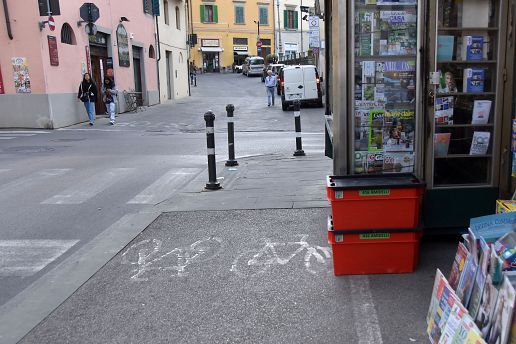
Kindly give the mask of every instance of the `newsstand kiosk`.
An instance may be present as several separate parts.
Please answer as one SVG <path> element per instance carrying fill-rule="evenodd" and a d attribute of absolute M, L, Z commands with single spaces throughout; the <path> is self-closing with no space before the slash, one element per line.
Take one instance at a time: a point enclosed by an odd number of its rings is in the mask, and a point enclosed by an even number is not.
<path fill-rule="evenodd" d="M 324 5 L 326 52 L 326 79 L 327 101 L 326 118 L 327 154 L 334 159 L 334 176 L 327 181 L 329 199 L 332 204 L 333 225 L 328 225 L 331 244 L 346 243 L 346 231 L 353 231 L 356 236 L 348 239 L 362 243 L 385 236 L 385 250 L 389 242 L 410 242 L 418 239 L 417 228 L 429 233 L 458 232 L 467 228 L 470 218 L 494 213 L 496 200 L 511 195 L 511 131 L 516 22 L 516 0 L 325 0 Z M 336 217 L 336 208 L 344 209 L 345 217 L 355 217 L 360 223 L 372 218 L 386 220 L 380 223 L 370 223 L 371 228 L 355 228 L 353 224 Z M 387 220 L 414 215 L 418 218 L 405 226 Z M 409 195 L 412 199 L 410 212 L 399 203 Z M 384 267 L 385 272 L 408 270 L 408 266 Z M 371 210 L 364 213 L 352 207 Z M 406 258 L 414 253 L 407 248 Z M 379 205 L 374 203 L 382 200 L 386 203 Z"/>

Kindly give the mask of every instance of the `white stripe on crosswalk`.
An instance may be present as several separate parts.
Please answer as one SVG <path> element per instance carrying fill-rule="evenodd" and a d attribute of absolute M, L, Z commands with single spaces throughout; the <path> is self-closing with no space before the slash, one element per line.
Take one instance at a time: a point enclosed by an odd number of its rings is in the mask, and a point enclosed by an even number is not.
<path fill-rule="evenodd" d="M 27 190 L 31 190 L 42 182 L 46 180 L 54 177 L 61 176 L 71 170 L 69 169 L 46 169 L 31 174 L 27 176 L 19 178 L 8 183 L 0 187 L 0 199 L 7 199 L 17 194 L 23 193 Z"/>
<path fill-rule="evenodd" d="M 117 182 L 121 178 L 133 171 L 135 168 L 111 168 L 102 173 L 103 174 L 93 176 L 85 180 L 78 185 L 73 186 L 54 196 L 40 203 L 42 204 L 80 204 L 95 196 Z"/>
<path fill-rule="evenodd" d="M 16 138 L 17 137 L 0 137 L 0 140 L 8 140 Z"/>
<path fill-rule="evenodd" d="M 169 171 L 155 182 L 133 198 L 127 204 L 157 204 L 168 198 L 188 181 L 193 178 L 196 174 L 200 173 L 202 169 L 198 168 L 183 168 L 179 169 L 173 169 Z"/>
<path fill-rule="evenodd" d="M 48 134 L 51 132 L 49 131 L 27 131 L 22 130 L 18 131 L 14 130 L 0 130 L 0 134 L 31 134 L 35 135 L 36 134 Z"/>
<path fill-rule="evenodd" d="M 37 134 L 31 133 L 8 133 L 0 132 L 0 137 L 11 136 L 16 135 L 16 137 L 27 137 L 34 136 Z M 6 136 L 3 136 L 4 135 Z"/>
<path fill-rule="evenodd" d="M 78 240 L 0 240 L 0 277 L 26 277 L 34 274 L 41 270 L 68 250 L 78 242 Z"/>

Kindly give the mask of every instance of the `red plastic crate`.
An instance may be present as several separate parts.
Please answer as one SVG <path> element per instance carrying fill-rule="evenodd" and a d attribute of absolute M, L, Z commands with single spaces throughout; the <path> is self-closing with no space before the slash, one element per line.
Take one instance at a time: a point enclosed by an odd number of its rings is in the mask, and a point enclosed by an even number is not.
<path fill-rule="evenodd" d="M 384 274 L 407 273 L 413 272 L 418 264 L 419 256 L 419 248 L 420 230 L 416 229 L 404 232 L 395 232 L 394 230 L 378 231 L 334 231 L 331 227 L 328 231 L 329 242 L 333 252 L 334 274 L 339 275 L 374 274 Z"/>
<path fill-rule="evenodd" d="M 414 228 L 419 226 L 419 209 L 425 184 L 413 175 L 409 174 L 404 174 L 393 176 L 363 175 L 357 176 L 327 176 L 327 196 L 331 204 L 333 221 L 333 227 L 337 230 L 359 230 L 375 228 Z"/>

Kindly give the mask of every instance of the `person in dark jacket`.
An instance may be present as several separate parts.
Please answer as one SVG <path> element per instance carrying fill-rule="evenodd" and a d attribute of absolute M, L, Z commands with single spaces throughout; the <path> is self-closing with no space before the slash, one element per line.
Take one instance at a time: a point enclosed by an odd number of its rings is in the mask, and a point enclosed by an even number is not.
<path fill-rule="evenodd" d="M 117 100 L 116 98 L 118 93 L 118 91 L 114 82 L 110 77 L 105 77 L 103 87 L 102 86 L 103 102 L 105 103 L 107 111 L 110 117 L 110 124 L 113 125 L 115 124 L 115 104 Z"/>
<path fill-rule="evenodd" d="M 98 90 L 89 73 L 85 73 L 82 81 L 79 88 L 78 95 L 78 99 L 84 103 L 89 119 L 90 126 L 93 126 L 95 118 L 94 105 L 97 99 Z"/>

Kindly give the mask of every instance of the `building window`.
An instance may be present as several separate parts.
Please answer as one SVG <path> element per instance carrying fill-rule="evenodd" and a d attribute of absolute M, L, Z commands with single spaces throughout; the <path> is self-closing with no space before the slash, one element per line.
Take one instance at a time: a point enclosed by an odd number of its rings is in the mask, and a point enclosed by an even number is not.
<path fill-rule="evenodd" d="M 76 45 L 76 41 L 72 27 L 67 23 L 64 23 L 61 29 L 61 43 L 72 45 Z"/>
<path fill-rule="evenodd" d="M 55 16 L 56 15 L 60 15 L 60 11 L 59 0 L 51 0 L 47 2 L 47 0 L 38 0 L 39 11 L 39 15 L 42 16 L 48 16 L 51 11 L 51 15 Z M 50 6 L 50 9 L 49 9 L 47 4 L 51 5 Z"/>
<path fill-rule="evenodd" d="M 262 45 L 270 46 L 271 44 L 271 39 L 261 39 Z"/>
<path fill-rule="evenodd" d="M 178 6 L 177 7 L 176 5 L 175 10 L 176 26 L 177 30 L 181 30 L 180 10 Z"/>
<path fill-rule="evenodd" d="M 151 46 L 150 44 L 149 49 L 149 58 L 155 59 L 155 50 L 152 44 Z"/>
<path fill-rule="evenodd" d="M 297 29 L 298 27 L 298 15 L 297 11 L 293 10 L 285 10 L 284 13 L 284 27 L 287 29 Z"/>
<path fill-rule="evenodd" d="M 264 7 L 260 7 L 259 10 L 259 19 L 260 25 L 268 25 L 268 8 Z"/>
<path fill-rule="evenodd" d="M 164 21 L 166 25 L 169 25 L 170 21 L 169 20 L 169 10 L 168 1 L 166 0 L 164 0 L 163 7 Z"/>
<path fill-rule="evenodd" d="M 218 21 L 218 6 L 216 5 L 201 5 L 200 8 L 200 12 L 201 22 L 204 23 L 217 23 Z"/>
<path fill-rule="evenodd" d="M 143 7 L 144 13 L 153 15 L 152 14 L 152 1 L 150 0 L 143 0 Z"/>
<path fill-rule="evenodd" d="M 235 8 L 235 24 L 245 24 L 244 11 L 244 7 L 241 5 L 236 5 Z"/>
<path fill-rule="evenodd" d="M 233 40 L 233 44 L 236 45 L 248 45 L 248 38 L 238 38 L 234 37 Z"/>

